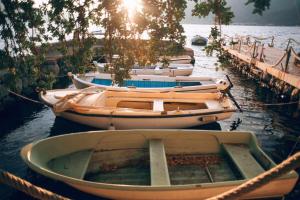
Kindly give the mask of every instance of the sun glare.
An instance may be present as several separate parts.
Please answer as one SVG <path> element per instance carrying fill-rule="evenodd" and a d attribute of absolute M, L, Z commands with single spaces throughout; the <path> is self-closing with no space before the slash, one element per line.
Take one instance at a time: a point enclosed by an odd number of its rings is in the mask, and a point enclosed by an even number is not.
<path fill-rule="evenodd" d="M 136 12 L 140 11 L 142 8 L 142 4 L 140 0 L 123 0 L 123 6 L 127 9 L 129 17 L 132 18 Z"/>

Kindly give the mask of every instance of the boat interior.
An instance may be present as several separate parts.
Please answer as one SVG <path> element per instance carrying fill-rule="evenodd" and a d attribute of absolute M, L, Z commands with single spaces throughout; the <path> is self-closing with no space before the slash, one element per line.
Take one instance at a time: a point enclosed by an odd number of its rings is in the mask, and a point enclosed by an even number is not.
<path fill-rule="evenodd" d="M 94 93 L 92 92 L 79 93 L 76 95 L 71 95 L 67 98 L 60 96 L 57 93 L 52 100 L 54 102 L 56 110 L 63 110 L 80 107 L 83 108 L 96 109 L 100 108 L 113 109 L 133 109 L 137 110 L 158 112 L 194 110 L 215 109 L 225 109 L 230 107 L 229 101 L 221 100 L 218 94 L 210 93 L 192 94 L 164 93 L 135 93 L 108 91 Z"/>
<path fill-rule="evenodd" d="M 129 185 L 144 186 L 166 186 L 210 183 L 214 183 L 247 179 L 253 178 L 271 168 L 274 164 L 268 157 L 257 148 L 256 143 L 251 136 L 251 134 L 241 134 L 242 137 L 229 140 L 215 134 L 200 134 L 191 134 L 187 136 L 180 134 L 172 137 L 158 138 L 157 136 L 150 138 L 142 134 L 130 135 L 126 135 L 128 142 L 124 143 L 120 138 L 119 134 L 104 137 L 96 144 L 94 148 L 75 152 L 60 156 L 47 162 L 47 167 L 56 173 L 74 178 L 95 182 L 103 183 Z"/>

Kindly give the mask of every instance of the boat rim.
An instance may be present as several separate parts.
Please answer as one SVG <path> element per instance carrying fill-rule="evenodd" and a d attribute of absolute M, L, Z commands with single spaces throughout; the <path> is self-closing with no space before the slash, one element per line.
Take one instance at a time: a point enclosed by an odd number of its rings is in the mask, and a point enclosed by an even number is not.
<path fill-rule="evenodd" d="M 62 175 L 41 167 L 35 163 L 31 162 L 29 158 L 32 148 L 39 143 L 45 141 L 50 140 L 61 137 L 67 136 L 69 134 L 62 134 L 64 135 L 55 136 L 47 138 L 42 139 L 32 143 L 28 144 L 21 149 L 21 156 L 23 160 L 30 168 L 44 176 L 52 178 L 66 183 L 66 184 L 87 186 L 97 188 L 105 189 L 139 191 L 147 191 L 180 190 L 191 190 L 197 188 L 207 188 L 227 186 L 232 187 L 239 185 L 245 182 L 250 179 L 222 182 L 210 183 L 189 184 L 181 185 L 159 186 L 154 186 L 136 185 L 114 184 L 98 182 L 94 182 Z M 258 149 L 272 164 L 272 165 L 276 165 L 268 155 L 262 150 L 258 144 L 258 141 L 253 132 L 239 131 L 231 131 L 243 134 L 250 134 L 256 145 Z M 128 130 L 102 130 L 98 131 L 94 131 L 82 132 L 73 133 L 72 135 L 81 134 L 87 134 L 107 132 L 128 132 Z M 207 130 L 199 130 L 177 129 L 163 129 L 162 131 L 166 132 L 170 131 L 187 132 L 203 132 L 207 132 Z M 293 170 L 288 173 L 284 175 L 276 180 L 282 180 L 297 177 L 297 173 Z M 131 131 L 150 131 L 154 131 L 150 129 L 132 129 Z M 209 132 L 214 132 L 216 133 L 225 131 L 218 131 L 214 130 Z"/>

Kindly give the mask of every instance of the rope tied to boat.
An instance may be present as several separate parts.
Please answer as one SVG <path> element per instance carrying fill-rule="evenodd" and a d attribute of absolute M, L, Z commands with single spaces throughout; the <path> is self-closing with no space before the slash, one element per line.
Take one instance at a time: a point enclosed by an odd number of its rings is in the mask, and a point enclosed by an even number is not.
<path fill-rule="evenodd" d="M 69 200 L 69 198 L 64 197 L 47 190 L 32 184 L 29 182 L 25 180 L 15 176 L 12 174 L 8 172 L 6 172 L 0 169 L 0 182 L 12 187 L 29 195 L 35 198 L 43 200 Z"/>
<path fill-rule="evenodd" d="M 8 89 L 7 91 L 11 94 L 18 97 L 31 102 L 34 103 L 42 105 L 46 105 L 44 103 L 33 99 L 27 97 L 12 91 Z"/>
<path fill-rule="evenodd" d="M 267 184 L 273 180 L 295 169 L 300 167 L 300 152 L 298 152 L 273 168 L 263 173 L 252 179 L 251 179 L 237 187 L 223 193 L 214 197 L 209 198 L 206 200 L 231 200 L 240 199 L 242 196 L 247 194 Z"/>

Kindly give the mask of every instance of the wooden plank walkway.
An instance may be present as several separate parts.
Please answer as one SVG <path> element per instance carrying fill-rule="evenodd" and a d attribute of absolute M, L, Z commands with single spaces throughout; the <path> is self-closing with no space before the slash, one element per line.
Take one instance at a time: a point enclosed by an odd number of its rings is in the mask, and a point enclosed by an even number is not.
<path fill-rule="evenodd" d="M 295 62 L 297 58 L 292 51 L 287 67 L 286 66 L 287 58 L 286 54 L 287 54 L 285 50 L 279 49 L 274 47 L 262 46 L 261 45 L 256 47 L 256 53 L 252 53 L 254 49 L 254 45 L 250 45 L 242 44 L 244 45 L 237 44 L 235 45 L 227 46 L 223 46 L 223 49 L 229 53 L 232 56 L 248 64 L 253 66 L 255 68 L 260 70 L 264 73 L 271 75 L 276 78 L 281 80 L 294 87 L 300 90 L 300 66 Z M 262 49 L 263 47 L 263 53 L 261 57 Z M 253 54 L 255 54 L 254 57 L 253 59 Z"/>

